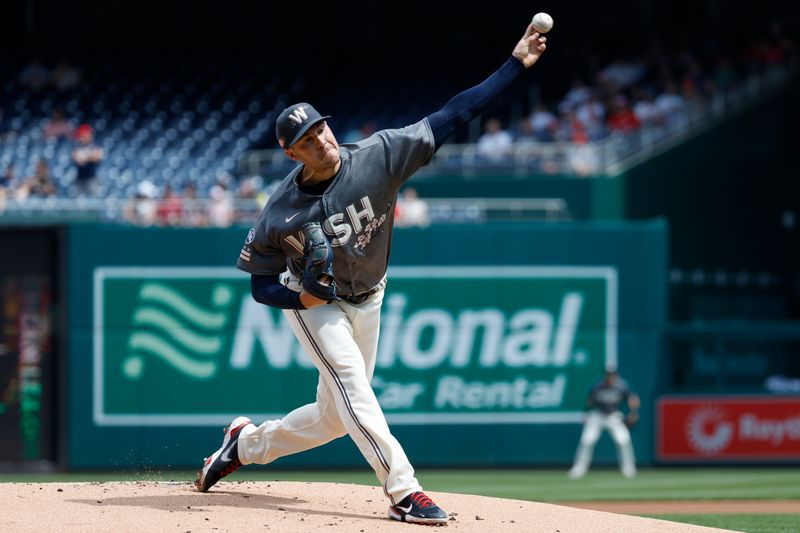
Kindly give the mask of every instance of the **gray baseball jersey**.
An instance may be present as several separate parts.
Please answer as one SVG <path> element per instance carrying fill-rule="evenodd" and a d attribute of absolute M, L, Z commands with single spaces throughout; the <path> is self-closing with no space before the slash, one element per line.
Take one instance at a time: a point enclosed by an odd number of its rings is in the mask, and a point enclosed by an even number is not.
<path fill-rule="evenodd" d="M 318 196 L 301 191 L 296 182 L 303 166 L 294 169 L 281 183 L 264 208 L 255 227 L 250 230 L 236 266 L 250 274 L 270 275 L 279 274 L 287 270 L 296 275 L 303 271 L 302 257 L 303 249 L 301 226 L 310 221 L 320 222 L 334 249 L 334 275 L 339 294 L 343 296 L 363 293 L 378 285 L 387 271 L 395 204 L 400 186 L 416 171 L 430 161 L 435 149 L 434 139 L 427 118 L 417 123 L 400 129 L 383 130 L 357 143 L 340 145 L 341 167 L 324 193 Z"/>
<path fill-rule="evenodd" d="M 622 378 L 618 378 L 611 383 L 607 383 L 604 379 L 594 385 L 590 393 L 590 399 L 595 409 L 607 414 L 620 410 L 622 402 L 630 396 L 630 390 L 626 382 Z"/>

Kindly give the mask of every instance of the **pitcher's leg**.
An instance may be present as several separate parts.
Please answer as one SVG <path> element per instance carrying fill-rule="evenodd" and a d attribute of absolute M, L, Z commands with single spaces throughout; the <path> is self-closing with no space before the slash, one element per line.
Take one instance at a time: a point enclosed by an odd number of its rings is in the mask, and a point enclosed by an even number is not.
<path fill-rule="evenodd" d="M 267 421 L 257 427 L 253 425 L 248 426 L 243 429 L 239 438 L 239 456 L 243 464 L 266 464 L 284 456 L 304 451 L 324 444 L 347 433 L 346 429 L 340 419 L 326 382 L 320 377 L 317 389 L 316 402 L 294 410 L 281 419 Z"/>
<path fill-rule="evenodd" d="M 353 338 L 364 358 L 368 378 L 371 382 L 375 368 L 380 331 L 381 313 L 384 291 L 382 290 L 359 306 L 343 305 L 350 318 L 353 330 Z"/>
<path fill-rule="evenodd" d="M 371 383 L 375 368 L 380 330 L 380 317 L 386 280 L 384 280 L 380 291 L 363 303 L 357 306 L 343 304 L 353 328 L 353 337 L 364 359 L 367 377 Z M 415 476 L 414 470 L 399 442 L 393 438 L 393 443 L 397 448 L 391 455 L 399 459 L 392 462 L 387 485 L 388 491 L 393 494 L 399 494 L 401 498 L 409 494 L 412 487 L 419 487 L 419 483 Z"/>
<path fill-rule="evenodd" d="M 412 468 L 402 448 L 390 431 L 368 379 L 365 359 L 353 337 L 350 323 L 341 314 L 345 312 L 335 304 L 326 307 L 324 314 L 305 311 L 293 311 L 289 320 L 301 343 L 311 355 L 335 400 L 339 417 L 361 452 L 372 467 L 390 499 L 395 503 L 410 493 L 421 490 Z"/>

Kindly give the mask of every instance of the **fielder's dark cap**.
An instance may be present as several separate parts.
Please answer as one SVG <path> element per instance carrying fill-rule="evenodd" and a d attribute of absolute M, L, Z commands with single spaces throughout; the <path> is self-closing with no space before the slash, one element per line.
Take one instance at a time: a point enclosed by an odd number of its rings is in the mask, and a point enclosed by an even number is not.
<path fill-rule="evenodd" d="M 290 106 L 283 110 L 276 121 L 276 137 L 283 148 L 288 148 L 296 142 L 315 124 L 330 117 L 321 115 L 314 107 L 307 103 L 302 102 Z"/>

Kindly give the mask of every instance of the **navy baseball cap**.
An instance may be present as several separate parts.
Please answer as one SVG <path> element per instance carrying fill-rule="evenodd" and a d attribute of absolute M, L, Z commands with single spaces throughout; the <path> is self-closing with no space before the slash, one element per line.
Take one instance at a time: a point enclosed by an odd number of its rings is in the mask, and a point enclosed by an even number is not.
<path fill-rule="evenodd" d="M 321 121 L 331 117 L 321 115 L 314 107 L 307 103 L 301 102 L 290 106 L 283 110 L 276 121 L 276 136 L 280 145 L 284 148 L 288 148 L 300 139 L 312 126 Z"/>

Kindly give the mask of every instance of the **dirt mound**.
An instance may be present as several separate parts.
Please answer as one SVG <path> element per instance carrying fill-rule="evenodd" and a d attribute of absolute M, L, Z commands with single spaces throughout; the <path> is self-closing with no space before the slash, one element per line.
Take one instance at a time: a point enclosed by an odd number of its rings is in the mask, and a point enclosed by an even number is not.
<path fill-rule="evenodd" d="M 369 533 L 389 531 L 429 531 L 418 526 L 396 522 L 386 518 L 387 501 L 378 487 L 327 483 L 281 482 L 221 482 L 206 494 L 194 492 L 192 484 L 181 482 L 114 482 L 110 483 L 16 483 L 0 484 L 0 506 L 3 510 L 3 531 L 47 533 L 90 532 L 214 532 L 270 531 L 282 533 L 315 533 L 342 532 Z M 455 532 L 496 533 L 508 532 L 541 533 L 709 532 L 722 530 L 541 503 L 458 494 L 429 492 L 429 496 L 452 515 L 446 530 Z"/>

